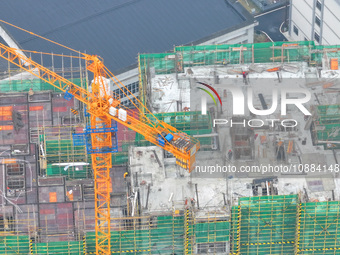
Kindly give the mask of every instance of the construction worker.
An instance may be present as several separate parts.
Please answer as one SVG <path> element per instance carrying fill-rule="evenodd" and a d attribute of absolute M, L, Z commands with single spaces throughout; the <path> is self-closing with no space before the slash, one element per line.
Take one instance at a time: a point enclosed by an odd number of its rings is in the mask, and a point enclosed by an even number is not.
<path fill-rule="evenodd" d="M 193 208 L 195 206 L 195 202 L 196 202 L 194 198 L 191 198 L 191 204 Z"/>
<path fill-rule="evenodd" d="M 242 74 L 243 78 L 243 82 L 247 85 L 247 74 L 249 74 L 245 71 L 243 71 Z"/>
<path fill-rule="evenodd" d="M 229 150 L 228 153 L 228 159 L 231 160 L 232 158 L 232 154 L 233 156 L 232 150 Z"/>

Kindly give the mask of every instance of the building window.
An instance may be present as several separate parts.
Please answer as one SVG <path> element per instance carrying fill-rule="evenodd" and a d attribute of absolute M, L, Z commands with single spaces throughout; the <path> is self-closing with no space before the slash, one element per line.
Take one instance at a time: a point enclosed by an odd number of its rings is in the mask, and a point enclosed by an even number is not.
<path fill-rule="evenodd" d="M 7 175 L 11 176 L 18 175 L 23 175 L 24 173 L 24 164 L 20 164 L 22 163 L 18 164 L 8 164 L 7 167 Z"/>
<path fill-rule="evenodd" d="M 315 22 L 320 28 L 321 24 L 321 21 L 319 17 L 315 16 Z"/>
<path fill-rule="evenodd" d="M 9 216 L 5 218 L 1 215 L 0 218 L 0 232 L 7 231 L 14 231 L 15 229 L 15 221 L 12 216 Z"/>
<path fill-rule="evenodd" d="M 320 1 L 318 0 L 316 3 L 317 10 L 318 8 L 321 12 L 322 6 L 322 5 Z"/>
<path fill-rule="evenodd" d="M 10 189 L 16 190 L 19 189 L 23 189 L 25 186 L 25 180 L 22 178 L 12 178 L 7 180 L 7 188 Z"/>
<path fill-rule="evenodd" d="M 298 28 L 294 25 L 293 30 L 296 35 L 300 34 L 299 33 L 299 32 Z"/>
<path fill-rule="evenodd" d="M 197 244 L 197 254 L 206 254 L 225 253 L 226 251 L 226 243 L 224 242 L 216 242 L 214 243 L 203 243 Z"/>
<path fill-rule="evenodd" d="M 125 98 L 126 96 L 125 94 L 130 95 L 130 94 L 127 90 L 127 89 L 133 94 L 139 92 L 139 83 L 138 81 L 127 85 L 121 89 L 117 89 L 113 90 L 114 94 L 114 95 L 118 95 L 121 98 Z M 124 90 L 124 93 L 123 92 Z"/>
<path fill-rule="evenodd" d="M 319 34 L 315 32 L 314 35 L 315 42 L 316 40 L 319 44 L 320 40 L 320 35 Z"/>

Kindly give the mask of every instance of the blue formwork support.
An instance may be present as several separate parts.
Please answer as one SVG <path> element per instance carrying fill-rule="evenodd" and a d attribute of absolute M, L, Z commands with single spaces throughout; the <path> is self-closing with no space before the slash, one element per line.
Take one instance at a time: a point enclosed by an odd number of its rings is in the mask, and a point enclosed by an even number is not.
<path fill-rule="evenodd" d="M 163 147 L 164 147 L 165 143 L 165 141 L 162 136 L 158 134 L 157 138 L 158 144 Z"/>
<path fill-rule="evenodd" d="M 86 117 L 90 117 L 90 115 L 88 111 L 87 110 L 86 105 L 84 108 L 84 116 Z"/>
<path fill-rule="evenodd" d="M 111 127 L 107 128 L 99 128 L 93 129 L 89 126 L 86 126 L 86 129 L 84 134 L 85 138 L 85 142 L 87 151 L 88 154 L 99 153 L 114 153 L 118 152 L 118 138 L 117 134 L 118 128 L 116 120 L 111 122 Z M 112 146 L 108 147 L 93 149 L 92 146 L 91 134 L 94 133 L 108 133 L 111 132 L 112 142 Z"/>
<path fill-rule="evenodd" d="M 64 99 L 67 99 L 65 100 L 70 101 L 74 96 L 67 91 L 65 91 L 64 95 Z"/>
<path fill-rule="evenodd" d="M 82 146 L 86 145 L 85 136 L 85 134 L 83 133 L 73 133 L 72 135 L 73 141 L 73 145 L 76 146 Z"/>

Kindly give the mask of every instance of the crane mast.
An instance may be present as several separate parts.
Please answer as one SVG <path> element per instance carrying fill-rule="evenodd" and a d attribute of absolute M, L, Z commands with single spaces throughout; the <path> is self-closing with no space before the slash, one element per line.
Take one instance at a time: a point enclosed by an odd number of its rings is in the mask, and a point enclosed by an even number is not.
<path fill-rule="evenodd" d="M 110 130 L 111 126 L 112 120 L 116 121 L 137 132 L 144 136 L 145 139 L 171 153 L 176 157 L 176 163 L 190 172 L 194 166 L 196 153 L 200 147 L 199 141 L 179 131 L 175 128 L 162 121 L 157 120 L 153 115 L 154 120 L 150 120 L 144 113 L 139 114 L 122 106 L 119 97 L 111 93 L 105 85 L 105 79 L 110 78 L 117 84 L 124 85 L 108 71 L 99 57 L 91 55 L 83 54 L 86 61 L 86 67 L 88 71 L 92 72 L 94 78 L 89 91 L 77 85 L 20 53 L 17 49 L 8 47 L 0 43 L 0 56 L 23 70 L 28 72 L 64 92 L 68 97 L 73 97 L 85 104 L 90 115 L 90 129 L 91 141 L 93 152 L 91 156 L 94 177 L 95 201 L 95 212 L 96 250 L 96 254 L 111 254 L 110 211 L 110 193 L 112 189 L 109 172 L 112 167 L 112 161 L 111 152 L 107 153 L 107 148 L 112 147 L 112 133 L 104 130 Z"/>

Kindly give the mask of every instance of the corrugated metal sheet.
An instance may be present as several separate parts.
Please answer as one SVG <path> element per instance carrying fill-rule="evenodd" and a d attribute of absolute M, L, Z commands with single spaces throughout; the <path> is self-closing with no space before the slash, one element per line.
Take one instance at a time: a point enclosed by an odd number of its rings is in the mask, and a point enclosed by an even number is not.
<path fill-rule="evenodd" d="M 94 1 L 90 0 L 74 1 L 63 0 L 55 1 L 36 0 L 32 1 L 11 0 L 3 2 L 0 11 L 0 15 L 2 19 L 73 48 L 80 51 L 85 51 L 90 54 L 95 54 L 103 57 L 108 68 L 114 71 L 136 63 L 137 53 L 152 53 L 172 50 L 174 45 L 186 44 L 195 41 L 219 31 L 232 27 L 242 22 L 243 18 L 238 14 L 222 0 L 133 0 L 129 1 L 123 0 L 108 0 Z M 24 49 L 69 54 L 66 50 L 31 36 L 6 25 L 5 26 Z"/>

